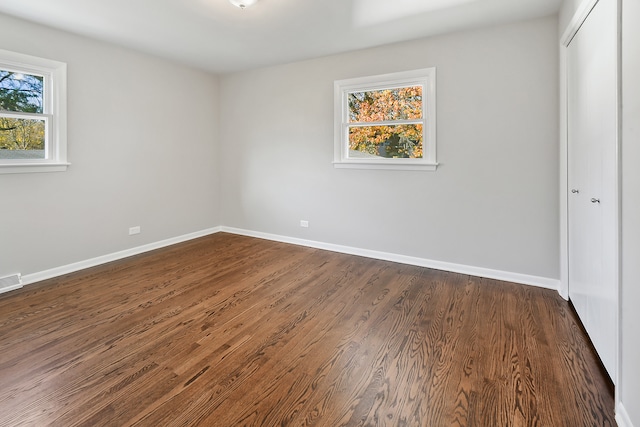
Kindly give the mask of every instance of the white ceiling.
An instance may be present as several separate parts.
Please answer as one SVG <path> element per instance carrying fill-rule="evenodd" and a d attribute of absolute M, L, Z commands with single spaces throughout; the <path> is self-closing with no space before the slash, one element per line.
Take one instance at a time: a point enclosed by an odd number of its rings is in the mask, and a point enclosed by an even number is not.
<path fill-rule="evenodd" d="M 557 12 L 563 0 L 260 0 L 251 8 L 241 10 L 231 5 L 228 0 L 0 0 L 0 12 L 80 34 L 104 40 L 174 60 L 209 71 L 223 73 L 294 61 L 494 24 L 509 22 L 550 15 Z"/>

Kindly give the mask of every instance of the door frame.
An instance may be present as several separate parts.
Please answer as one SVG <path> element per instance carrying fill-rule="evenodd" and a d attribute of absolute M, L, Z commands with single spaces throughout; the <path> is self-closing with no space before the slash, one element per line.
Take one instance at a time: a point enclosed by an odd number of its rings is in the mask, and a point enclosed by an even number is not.
<path fill-rule="evenodd" d="M 567 49 L 570 43 L 599 0 L 583 0 L 561 37 L 559 49 L 560 57 L 560 150 L 559 154 L 560 174 L 560 283 L 558 291 L 565 300 L 569 300 L 569 260 L 568 237 L 568 199 L 569 195 L 568 182 L 568 112 Z M 616 367 L 613 380 L 615 387 L 615 403 L 617 408 L 620 401 L 619 391 L 620 387 L 621 347 L 620 324 L 621 304 L 620 300 L 621 290 L 621 267 L 620 263 L 621 227 L 621 131 L 621 6 L 622 0 L 615 0 L 617 8 L 617 88 L 616 92 L 617 104 L 616 119 L 617 123 L 616 136 L 616 160 L 615 170 L 616 180 L 615 203 L 617 212 L 615 228 L 617 229 L 615 258 L 617 262 L 616 276 L 617 288 L 617 318 L 615 336 L 616 334 Z"/>

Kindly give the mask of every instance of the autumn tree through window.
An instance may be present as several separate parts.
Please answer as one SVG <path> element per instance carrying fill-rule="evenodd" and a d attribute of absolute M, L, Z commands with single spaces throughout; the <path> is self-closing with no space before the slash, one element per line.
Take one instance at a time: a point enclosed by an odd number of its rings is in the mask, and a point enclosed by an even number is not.
<path fill-rule="evenodd" d="M 45 144 L 46 118 L 37 117 L 43 113 L 43 77 L 10 70 L 0 69 L 0 158 L 4 159 L 37 158 L 45 158 Z"/>
<path fill-rule="evenodd" d="M 435 69 L 425 69 L 408 72 L 337 81 L 335 85 L 336 130 L 335 165 L 341 167 L 378 168 L 393 169 L 401 168 L 428 169 L 434 170 L 436 166 L 435 157 Z"/>
<path fill-rule="evenodd" d="M 0 50 L 0 173 L 48 172 L 67 170 L 66 156 L 66 64 L 56 61 L 3 50 Z"/>
<path fill-rule="evenodd" d="M 423 153 L 422 116 L 422 86 L 417 86 L 362 92 L 348 93 L 349 115 L 349 144 L 350 156 L 358 156 L 361 152 L 384 158 L 421 158 Z M 399 122 L 404 124 L 395 124 Z"/>

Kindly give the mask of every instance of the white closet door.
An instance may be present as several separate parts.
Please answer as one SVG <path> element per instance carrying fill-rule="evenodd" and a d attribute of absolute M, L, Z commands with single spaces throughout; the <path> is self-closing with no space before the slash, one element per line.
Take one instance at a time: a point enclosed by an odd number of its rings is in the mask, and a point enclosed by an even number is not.
<path fill-rule="evenodd" d="M 618 244 L 617 217 L 618 208 L 617 183 L 617 0 L 599 0 L 567 48 L 568 94 L 568 167 L 569 199 L 568 203 L 569 261 L 569 296 L 611 378 L 615 380 L 616 365 L 618 276 L 617 271 Z"/>

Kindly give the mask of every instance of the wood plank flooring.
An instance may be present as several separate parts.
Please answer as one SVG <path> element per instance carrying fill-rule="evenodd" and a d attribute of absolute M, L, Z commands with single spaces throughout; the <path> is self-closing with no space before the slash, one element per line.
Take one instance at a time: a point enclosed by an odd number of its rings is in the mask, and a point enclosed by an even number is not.
<path fill-rule="evenodd" d="M 459 426 L 614 426 L 613 393 L 570 306 L 553 291 L 221 233 L 32 285 L 0 296 L 0 426 Z"/>

